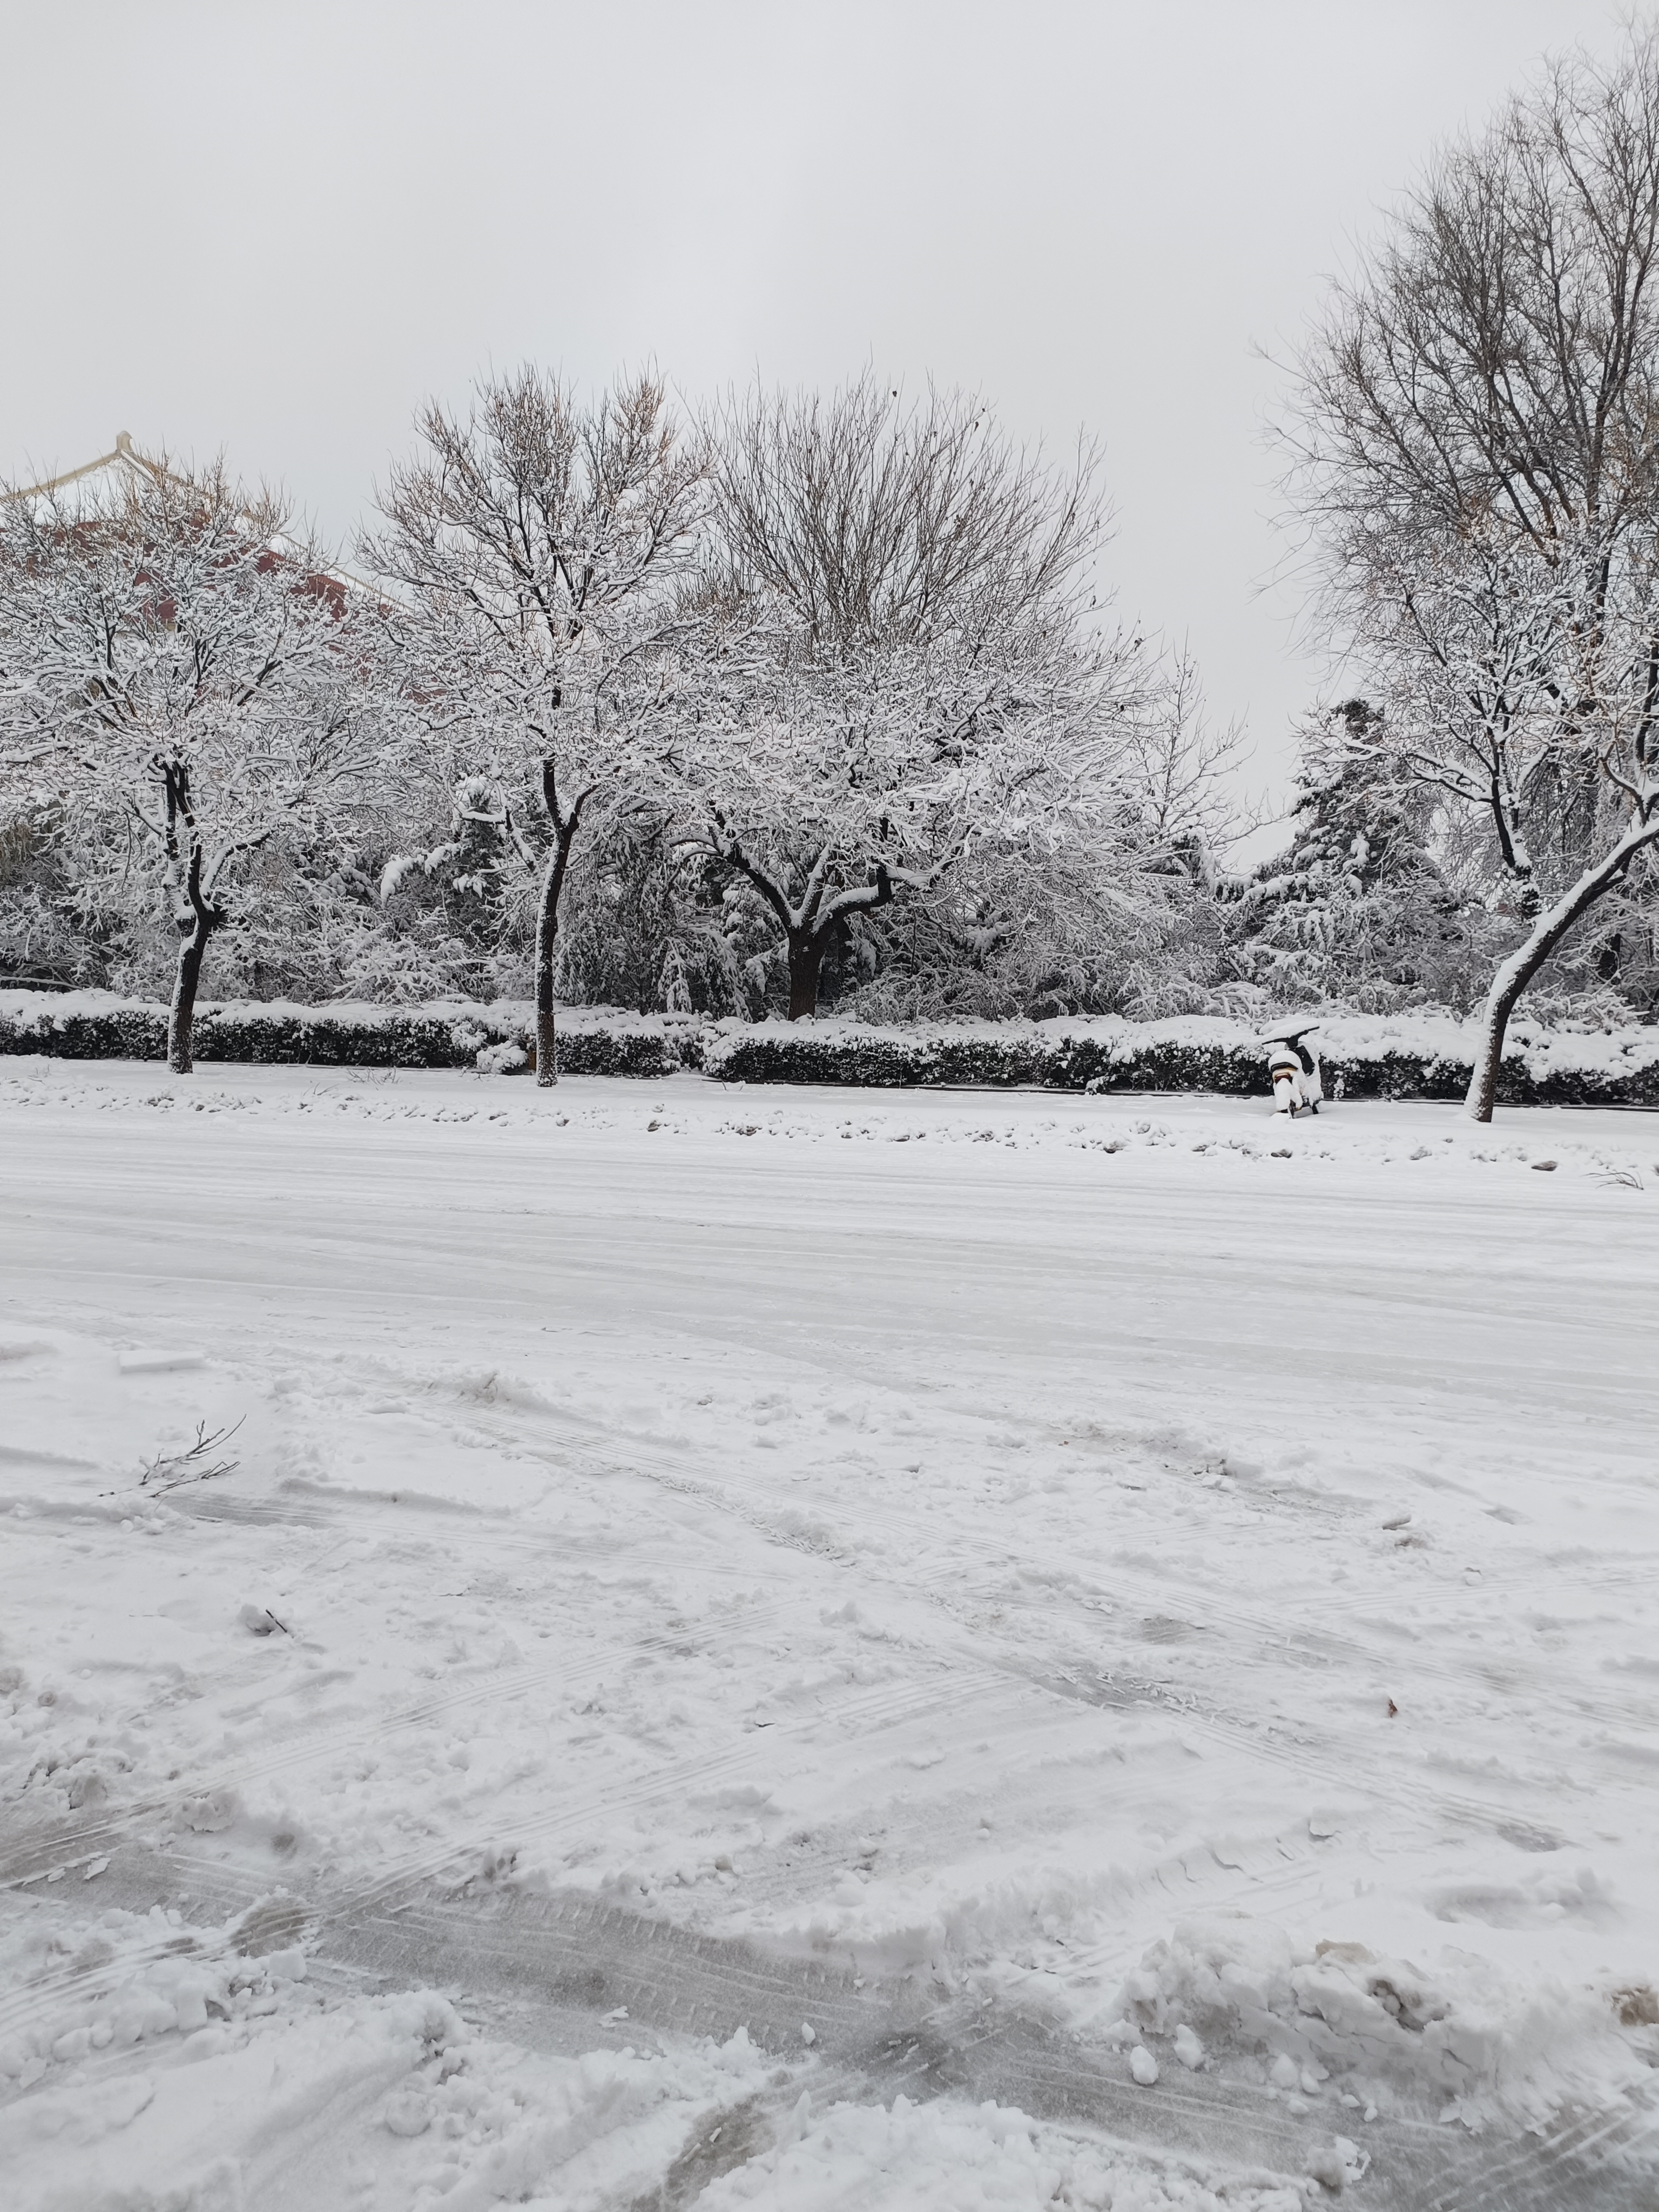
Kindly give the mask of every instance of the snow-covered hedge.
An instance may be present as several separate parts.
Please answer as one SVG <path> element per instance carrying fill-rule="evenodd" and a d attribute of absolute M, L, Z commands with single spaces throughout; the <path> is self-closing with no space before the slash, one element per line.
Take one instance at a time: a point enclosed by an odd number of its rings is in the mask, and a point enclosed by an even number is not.
<path fill-rule="evenodd" d="M 1186 1018 L 1141 1024 L 1114 1019 L 875 1028 L 828 1021 L 721 1026 L 704 1037 L 703 1064 L 708 1073 L 730 1080 L 896 1085 L 1024 1085 L 1064 1090 L 1199 1091 L 1251 1096 L 1265 1088 L 1264 1054 L 1257 1030 L 1232 1020 Z M 1414 1014 L 1394 1018 L 1332 1017 L 1318 1031 L 1327 1090 L 1349 1097 L 1461 1099 L 1470 1079 L 1476 1031 L 1448 1015 Z M 1645 1027 L 1595 1035 L 1547 1031 L 1512 1022 L 1498 1093 L 1504 1103 L 1659 1104 L 1659 1028 Z"/>
<path fill-rule="evenodd" d="M 193 1043 L 198 1061 L 470 1069 L 488 1052 L 500 1073 L 530 1066 L 534 1013 L 526 1004 L 506 1001 L 487 1006 L 459 1000 L 405 1007 L 362 1003 L 202 1002 L 197 1011 Z M 159 1003 L 131 1001 L 99 991 L 52 993 L 0 991 L 0 1054 L 32 1053 L 72 1058 L 163 1060 L 166 1055 L 167 1008 Z M 659 1077 L 699 1060 L 699 1024 L 685 1017 L 641 1017 L 606 1010 L 580 1009 L 561 1014 L 560 1066 L 565 1073 Z"/>
<path fill-rule="evenodd" d="M 726 1081 L 890 1086 L 979 1086 L 1258 1094 L 1264 1089 L 1264 1055 L 1255 1031 L 1236 1021 L 1195 1018 L 1140 1024 L 1109 1019 L 881 1028 L 831 1018 L 754 1024 L 581 1007 L 560 1012 L 561 1072 L 655 1078 L 693 1069 Z M 247 1002 L 204 1005 L 197 1016 L 198 1060 L 340 1066 L 473 1068 L 510 1073 L 527 1066 L 534 1022 L 526 1004 L 447 1001 L 412 1007 Z M 1475 1030 L 1447 1015 L 1415 1013 L 1395 1017 L 1330 1017 L 1319 1030 L 1328 1091 L 1351 1097 L 1456 1100 L 1469 1081 Z M 1504 1103 L 1659 1105 L 1659 1026 L 1593 1034 L 1547 1030 L 1513 1022 L 1498 1095 Z M 102 993 L 0 992 L 0 1054 L 39 1053 L 79 1058 L 164 1058 L 166 1009 Z"/>

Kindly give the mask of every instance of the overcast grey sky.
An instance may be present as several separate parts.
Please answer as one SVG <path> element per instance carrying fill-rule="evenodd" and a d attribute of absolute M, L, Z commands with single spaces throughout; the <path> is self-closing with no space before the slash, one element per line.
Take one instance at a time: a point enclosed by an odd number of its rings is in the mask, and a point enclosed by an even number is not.
<path fill-rule="evenodd" d="M 1193 645 L 1217 713 L 1249 720 L 1258 781 L 1283 792 L 1291 722 L 1319 689 L 1322 671 L 1292 647 L 1293 594 L 1263 586 L 1277 559 L 1271 465 L 1260 434 L 1279 380 L 1253 349 L 1287 351 L 1334 270 L 1440 138 L 1483 118 L 1547 49 L 1618 44 L 1623 12 L 1607 0 L 1074 0 L 666 4 L 335 0 L 330 5 L 4 0 L 7 109 L 0 158 L 9 344 L 0 365 L 0 472 L 12 478 L 107 451 L 116 431 L 281 481 L 331 537 L 348 539 L 424 394 L 460 400 L 477 370 L 533 358 L 589 382 L 652 356 L 692 399 L 734 380 L 832 384 L 871 361 L 884 375 L 979 386 L 1018 436 L 1067 447 L 1082 424 L 1102 437 L 1119 524 L 1103 571 L 1122 611 Z"/>

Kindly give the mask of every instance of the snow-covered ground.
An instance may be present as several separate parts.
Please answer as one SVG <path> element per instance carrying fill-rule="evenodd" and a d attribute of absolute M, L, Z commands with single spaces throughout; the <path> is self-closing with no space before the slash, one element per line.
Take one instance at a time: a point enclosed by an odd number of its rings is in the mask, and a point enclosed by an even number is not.
<path fill-rule="evenodd" d="M 1659 1566 L 1659 1122 L 1645 1114 L 1509 1113 L 1477 1132 L 1449 1108 L 1348 1105 L 1287 1129 L 1257 1103 L 570 1083 L 213 1066 L 179 1082 L 149 1066 L 18 1060 L 0 1067 L 0 2192 L 9 2212 L 399 2212 L 415 2207 L 1094 2207 L 1288 2212 L 1309 2197 L 1394 2206 L 1650 2206 L 1656 2199 Z"/>

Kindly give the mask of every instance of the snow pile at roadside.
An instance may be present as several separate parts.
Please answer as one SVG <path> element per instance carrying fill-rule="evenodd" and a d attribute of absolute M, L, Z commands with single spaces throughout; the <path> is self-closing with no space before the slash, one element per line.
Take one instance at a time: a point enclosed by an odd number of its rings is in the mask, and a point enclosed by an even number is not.
<path fill-rule="evenodd" d="M 976 2208 L 1067 2208 L 1067 2212 L 1303 2212 L 1308 2199 L 1301 2187 L 1232 2179 L 1222 2183 L 1173 2162 L 1163 2166 L 1068 2137 L 1060 2130 L 1037 2126 L 1020 2112 L 990 2104 L 970 2109 L 950 2100 L 918 2105 L 900 2095 L 890 2107 L 840 2105 L 818 2121 L 788 2131 L 780 2146 L 717 2180 L 696 2200 L 699 2212 L 976 2212 Z M 1363 2155 L 1345 2142 L 1316 2160 L 1334 2191 L 1364 2171 Z"/>
<path fill-rule="evenodd" d="M 837 2094 L 840 2076 L 810 2051 L 782 2065 L 739 2030 L 725 2042 L 653 2039 L 562 2057 L 534 2053 L 468 2026 L 448 2000 L 428 1990 L 344 1997 L 308 1982 L 295 1901 L 276 1893 L 228 1923 L 185 1924 L 177 1912 L 107 1911 L 87 1921 L 63 1916 L 5 1946 L 0 1983 L 24 1987 L 68 1962 L 76 1976 L 50 2018 L 0 2048 L 0 2161 L 10 2205 L 36 2212 L 131 2212 L 133 2206 L 235 2212 L 273 2185 L 329 2211 L 374 2192 L 376 2203 L 476 2212 L 511 2202 L 583 2212 L 648 2200 L 678 2180 L 706 2212 L 830 2212 L 854 2203 L 870 2212 L 965 2212 L 969 2207 L 1073 2207 L 1073 2212 L 1303 2212 L 1304 2187 L 1161 2158 L 1047 2124 L 998 2103 L 860 2101 Z M 1340 2133 L 1310 2150 L 1308 2172 L 1334 2190 L 1363 2173 L 1366 2155 Z"/>
<path fill-rule="evenodd" d="M 656 1086 L 566 1085 L 550 1092 L 436 1070 L 204 1068 L 185 1083 L 125 1063 L 106 1064 L 97 1073 L 46 1054 L 0 1060 L 0 1106 L 41 1113 L 129 1114 L 191 1126 L 240 1119 L 420 1130 L 468 1127 L 490 1145 L 526 1131 L 568 1132 L 568 1142 L 648 1140 L 655 1152 L 689 1144 L 800 1149 L 837 1142 L 863 1152 L 910 1145 L 994 1156 L 1083 1154 L 1127 1166 L 1157 1158 L 1173 1173 L 1176 1156 L 1188 1156 L 1205 1177 L 1304 1176 L 1363 1166 L 1402 1172 L 1416 1181 L 1461 1180 L 1471 1164 L 1501 1176 L 1528 1169 L 1644 1197 L 1659 1170 L 1659 1143 L 1644 1114 L 1510 1118 L 1488 1129 L 1455 1115 L 1431 1121 L 1414 1106 L 1395 1115 L 1384 1103 L 1347 1098 L 1290 1125 L 1261 1097 L 1221 1107 L 1202 1097 L 1060 1099 L 1044 1093 L 975 1094 L 943 1088 L 874 1094 L 783 1087 L 769 1097 L 706 1086 L 687 1073 Z"/>
<path fill-rule="evenodd" d="M 327 1996 L 307 1985 L 300 1948 L 244 1958 L 259 1942 L 260 1916 L 280 1930 L 285 1901 L 279 1899 L 224 1927 L 184 1926 L 176 1914 L 106 1912 L 91 1923 L 64 1924 L 32 1963 L 10 1945 L 3 1978 L 68 1956 L 82 1977 L 15 2077 L 15 2043 L 0 2081 L 35 2093 L 0 2105 L 0 2158 L 8 2206 L 42 2212 L 128 2212 L 132 2206 L 186 2206 L 190 2212 L 239 2212 L 247 2195 L 280 2179 L 284 2201 L 343 2204 L 377 2185 L 401 2203 L 444 2202 L 459 2212 L 528 2199 L 545 2188 L 565 2207 L 612 2205 L 656 2185 L 696 2130 L 788 2076 L 742 2034 L 665 2052 L 603 2048 L 564 2059 L 532 2055 L 470 2030 L 447 2000 L 424 1990 L 387 1996 Z"/>
<path fill-rule="evenodd" d="M 0 1987 L 16 1993 L 0 2008 L 0 2085 L 25 2089 L 100 2052 L 122 2053 L 176 2034 L 188 2038 L 208 2029 L 210 2019 L 222 2025 L 210 2039 L 217 2048 L 247 2040 L 239 2029 L 304 2003 L 307 1964 L 298 1941 L 307 1916 L 296 1902 L 276 1893 L 222 1928 L 185 1927 L 179 1913 L 156 1906 L 142 1915 L 114 1907 L 84 1923 L 22 1923 L 0 1945 Z M 20 1996 L 39 1990 L 47 1997 L 46 2009 L 20 2021 Z"/>
<path fill-rule="evenodd" d="M 1476 2130 L 1499 2109 L 1527 2125 L 1544 2124 L 1566 2104 L 1609 2105 L 1648 2075 L 1659 2056 L 1659 2033 L 1631 2027 L 1655 2008 L 1653 1991 L 1571 1986 L 1547 1978 L 1516 1987 L 1488 1961 L 1466 1951 L 1443 1949 L 1433 1973 L 1348 1942 L 1299 1944 L 1273 1923 L 1235 1913 L 1177 1923 L 1170 1939 L 1156 1943 L 1116 1993 L 1115 2039 L 1167 2045 L 1168 2056 L 1188 2070 L 1218 2067 L 1265 2081 L 1298 2112 L 1331 2091 L 1350 2106 L 1460 2121 Z"/>

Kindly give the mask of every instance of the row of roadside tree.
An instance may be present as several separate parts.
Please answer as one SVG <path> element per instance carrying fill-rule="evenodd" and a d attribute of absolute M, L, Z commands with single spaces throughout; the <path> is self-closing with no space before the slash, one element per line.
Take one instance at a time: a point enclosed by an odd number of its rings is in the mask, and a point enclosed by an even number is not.
<path fill-rule="evenodd" d="M 279 985 L 308 967 L 374 996 L 532 983 L 540 1071 L 551 1079 L 562 927 L 574 896 L 581 960 L 626 998 L 723 1010 L 777 983 L 793 1017 L 816 1012 L 827 966 L 922 969 L 944 940 L 979 964 L 1021 965 L 1039 989 L 1131 937 L 1113 919 L 1133 914 L 1149 943 L 1214 838 L 1225 740 L 1207 734 L 1190 666 L 1097 617 L 1091 578 L 1106 517 L 1092 452 L 1057 470 L 1012 447 L 975 400 L 933 392 L 912 404 L 866 377 L 831 397 L 760 394 L 689 425 L 650 374 L 583 402 L 556 378 L 530 369 L 482 385 L 465 416 L 428 409 L 418 456 L 393 471 L 349 569 L 300 534 L 277 498 L 131 453 L 98 480 L 12 496 L 0 520 L 0 592 L 14 834 L 37 861 L 35 930 L 132 957 L 159 893 L 176 945 L 173 1062 L 188 1066 L 191 1013 L 208 945 L 224 932 Z"/>
<path fill-rule="evenodd" d="M 173 967 L 172 1064 L 189 1068 L 191 1011 L 211 946 L 223 989 L 390 998 L 533 992 L 540 1079 L 556 1073 L 555 1002 L 562 998 L 805 1017 L 827 1000 L 875 1014 L 1251 1011 L 1334 997 L 1362 1006 L 1486 1001 L 1486 1043 L 1470 1104 L 1486 1115 L 1508 1015 L 1528 988 L 1592 1018 L 1655 1012 L 1659 759 L 1659 48 L 1638 29 L 1614 65 L 1555 62 L 1484 131 L 1443 150 L 1346 281 L 1297 359 L 1279 434 L 1297 558 L 1345 698 L 1309 717 L 1288 853 L 1246 879 L 1230 872 L 1239 737 L 1208 725 L 1193 665 L 1103 607 L 1096 576 L 1109 519 L 1097 451 L 1085 441 L 1064 466 L 1016 446 L 970 394 L 902 395 L 867 374 L 830 396 L 757 391 L 693 416 L 649 373 L 587 398 L 534 368 L 484 381 L 463 412 L 432 404 L 345 562 L 301 532 L 279 497 L 130 450 L 95 479 L 13 491 L 0 509 L 0 958 L 16 978 L 149 988 Z"/>

